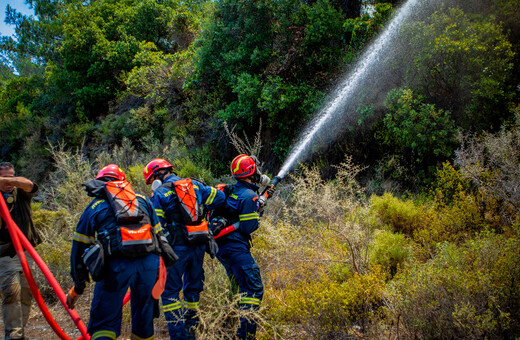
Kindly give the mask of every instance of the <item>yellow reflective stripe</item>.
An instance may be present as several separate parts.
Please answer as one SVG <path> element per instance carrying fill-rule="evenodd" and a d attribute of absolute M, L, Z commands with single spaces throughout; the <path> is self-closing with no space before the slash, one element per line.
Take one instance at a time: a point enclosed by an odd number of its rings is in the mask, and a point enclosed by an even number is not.
<path fill-rule="evenodd" d="M 239 217 L 240 221 L 244 221 L 248 220 L 259 219 L 259 214 L 257 213 L 249 213 L 251 214 L 247 214 L 239 215 Z"/>
<path fill-rule="evenodd" d="M 185 302 L 187 308 L 192 309 L 197 309 L 199 306 L 199 302 L 190 302 L 184 301 L 184 304 Z"/>
<path fill-rule="evenodd" d="M 160 223 L 157 223 L 153 228 L 154 233 L 156 234 L 161 231 L 163 230 L 163 229 Z"/>
<path fill-rule="evenodd" d="M 75 240 L 75 241 L 87 244 L 91 244 L 95 242 L 95 237 L 91 236 L 84 235 L 77 232 L 74 232 L 73 236 L 73 240 Z"/>
<path fill-rule="evenodd" d="M 247 304 L 260 305 L 261 300 L 256 298 L 251 298 L 245 297 L 241 299 L 239 303 L 242 304 Z"/>
<path fill-rule="evenodd" d="M 143 338 L 138 336 L 133 333 L 132 332 L 130 339 L 131 340 L 150 340 L 155 339 L 154 335 L 151 335 L 153 336 L 147 338 Z"/>
<path fill-rule="evenodd" d="M 163 312 L 168 312 L 179 309 L 181 308 L 181 304 L 179 301 L 174 303 L 166 305 L 163 305 Z"/>
<path fill-rule="evenodd" d="M 245 155 L 241 157 L 237 160 L 237 164 L 236 166 L 233 170 L 233 172 L 237 172 L 239 170 L 241 161 L 245 158 L 249 156 Z"/>
<path fill-rule="evenodd" d="M 115 332 L 111 331 L 106 331 L 100 331 L 96 332 L 92 335 L 91 340 L 93 340 L 104 337 L 107 337 L 111 339 L 116 339 L 116 335 Z"/>
<path fill-rule="evenodd" d="M 207 205 L 209 205 L 213 203 L 214 198 L 215 198 L 217 193 L 217 189 L 213 187 L 211 187 L 211 192 L 205 203 Z"/>
<path fill-rule="evenodd" d="M 164 217 L 164 210 L 160 209 L 155 209 L 155 211 L 158 217 Z"/>

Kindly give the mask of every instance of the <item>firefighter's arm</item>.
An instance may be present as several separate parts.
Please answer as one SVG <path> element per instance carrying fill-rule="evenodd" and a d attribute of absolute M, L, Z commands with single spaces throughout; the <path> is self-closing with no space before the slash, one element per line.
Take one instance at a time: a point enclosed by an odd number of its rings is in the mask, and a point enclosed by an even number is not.
<path fill-rule="evenodd" d="M 157 215 L 156 209 L 154 207 L 152 202 L 147 198 L 143 195 L 139 194 L 136 194 L 136 196 L 140 197 L 144 203 L 145 208 L 147 214 L 150 218 L 151 225 L 155 234 L 158 234 L 162 232 L 162 228 L 161 223 Z"/>
<path fill-rule="evenodd" d="M 157 189 L 151 199 L 152 205 L 154 210 L 154 214 L 158 219 L 158 220 L 162 226 L 166 225 L 167 222 L 165 217 L 165 213 L 166 213 L 163 207 L 162 201 L 164 197 Z"/>
<path fill-rule="evenodd" d="M 161 255 L 167 268 L 171 266 L 178 260 L 178 257 L 168 242 L 166 233 L 168 233 L 167 229 L 163 229 L 160 222 L 159 218 L 156 213 L 156 209 L 154 208 L 154 204 L 143 196 L 146 204 L 146 208 L 151 220 L 153 231 L 157 235 L 158 243 L 160 250 L 160 254 Z"/>
<path fill-rule="evenodd" d="M 245 235 L 249 235 L 258 229 L 259 223 L 259 215 L 258 208 L 259 210 L 258 201 L 258 196 L 254 195 L 250 195 L 244 199 L 241 203 L 239 213 L 240 227 L 239 231 Z"/>
<path fill-rule="evenodd" d="M 194 182 L 195 188 L 200 194 L 202 198 L 202 203 L 207 206 L 211 210 L 217 208 L 221 206 L 225 203 L 226 197 L 225 193 L 222 191 L 210 186 L 207 186 L 197 182 Z"/>
<path fill-rule="evenodd" d="M 95 242 L 95 219 L 93 206 L 91 203 L 85 210 L 79 220 L 75 231 L 73 237 L 71 253 L 71 276 L 74 282 L 73 291 L 80 296 L 83 293 L 86 283 L 90 281 L 88 270 L 82 260 L 82 256 L 87 248 Z"/>

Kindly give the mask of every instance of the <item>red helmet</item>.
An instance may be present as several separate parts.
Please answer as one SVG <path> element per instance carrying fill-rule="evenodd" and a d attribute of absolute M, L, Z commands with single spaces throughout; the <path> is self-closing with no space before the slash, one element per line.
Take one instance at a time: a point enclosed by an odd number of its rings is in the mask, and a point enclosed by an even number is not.
<path fill-rule="evenodd" d="M 143 174 L 146 184 L 151 184 L 151 180 L 156 173 L 158 171 L 162 169 L 173 169 L 173 165 L 172 165 L 167 161 L 163 159 L 159 158 L 158 158 L 151 161 L 145 166 L 143 170 Z"/>
<path fill-rule="evenodd" d="M 245 154 L 241 154 L 233 159 L 231 166 L 231 173 L 232 177 L 237 178 L 245 178 L 251 176 L 255 174 L 257 165 L 253 158 Z"/>
<path fill-rule="evenodd" d="M 109 178 L 113 178 L 117 180 L 125 180 L 125 173 L 120 169 L 118 165 L 114 164 L 109 164 L 101 169 L 96 176 L 96 179 L 99 179 L 105 177 Z"/>

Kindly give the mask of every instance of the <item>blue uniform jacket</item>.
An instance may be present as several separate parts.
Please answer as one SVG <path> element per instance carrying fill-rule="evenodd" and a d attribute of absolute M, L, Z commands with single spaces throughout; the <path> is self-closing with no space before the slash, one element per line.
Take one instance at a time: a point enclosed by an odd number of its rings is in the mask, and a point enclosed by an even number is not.
<path fill-rule="evenodd" d="M 182 245 L 189 244 L 181 227 L 184 222 L 182 218 L 178 200 L 172 189 L 168 187 L 162 186 L 155 190 L 152 197 L 152 201 L 157 215 L 162 225 L 166 226 L 168 219 L 172 220 L 174 230 L 173 231 L 174 236 L 173 245 Z M 213 187 L 205 185 L 195 180 L 192 181 L 194 188 L 197 201 L 199 205 L 204 205 L 209 209 L 214 209 L 223 205 L 226 199 L 225 194 Z M 171 175 L 166 177 L 163 184 L 177 181 L 183 179 L 175 175 Z"/>
<path fill-rule="evenodd" d="M 230 188 L 231 193 L 228 197 L 225 204 L 224 213 L 224 217 L 228 219 L 229 225 L 239 221 L 239 227 L 236 231 L 217 239 L 218 245 L 223 245 L 232 242 L 237 242 L 249 248 L 250 235 L 259 228 L 259 204 L 257 190 L 260 188 L 254 184 L 241 181 L 239 181 Z"/>
<path fill-rule="evenodd" d="M 71 275 L 75 284 L 75 292 L 82 293 L 86 283 L 90 281 L 88 271 L 81 258 L 84 253 L 96 240 L 98 230 L 111 230 L 117 226 L 116 218 L 108 201 L 102 197 L 97 197 L 87 206 L 79 220 L 73 238 L 71 254 Z M 142 209 L 150 218 L 151 224 L 155 233 L 159 233 L 162 229 L 157 216 L 150 201 L 142 194 L 136 193 L 136 196 Z"/>

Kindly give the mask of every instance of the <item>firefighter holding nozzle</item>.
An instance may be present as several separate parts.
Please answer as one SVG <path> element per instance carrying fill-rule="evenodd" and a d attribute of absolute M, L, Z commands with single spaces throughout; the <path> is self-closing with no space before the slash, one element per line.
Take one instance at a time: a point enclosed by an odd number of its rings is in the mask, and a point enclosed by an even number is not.
<path fill-rule="evenodd" d="M 238 306 L 245 310 L 258 310 L 262 299 L 264 290 L 259 267 L 251 254 L 251 234 L 258 229 L 261 212 L 265 203 L 257 193 L 259 189 L 258 184 L 267 185 L 269 178 L 261 174 L 256 157 L 243 154 L 234 158 L 231 164 L 231 176 L 236 179 L 236 183 L 224 189 L 227 195 L 225 206 L 213 212 L 211 228 L 218 243 L 218 249 L 217 258 L 225 268 L 233 289 L 243 294 Z M 240 325 L 237 331 L 238 339 L 255 339 L 257 325 L 255 321 L 250 318 L 242 317 L 240 321 Z M 275 190 L 273 185 L 267 192 L 271 197 Z"/>
<path fill-rule="evenodd" d="M 151 203 L 144 195 L 134 192 L 121 169 L 115 164 L 110 164 L 100 170 L 94 180 L 88 181 L 84 185 L 88 195 L 94 198 L 86 208 L 80 218 L 73 236 L 71 255 L 71 275 L 75 284 L 70 290 L 67 296 L 67 306 L 72 309 L 91 277 L 96 283 L 91 306 L 88 332 L 93 340 L 106 339 L 115 339 L 120 335 L 122 316 L 122 305 L 125 294 L 129 288 L 131 293 L 132 339 L 153 339 L 154 335 L 153 319 L 154 309 L 164 287 L 164 280 L 159 279 L 165 276 L 165 266 L 170 266 L 178 259 L 162 233 L 162 228 Z"/>

